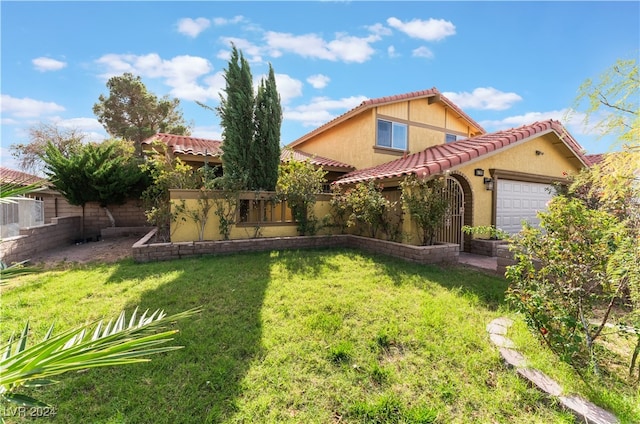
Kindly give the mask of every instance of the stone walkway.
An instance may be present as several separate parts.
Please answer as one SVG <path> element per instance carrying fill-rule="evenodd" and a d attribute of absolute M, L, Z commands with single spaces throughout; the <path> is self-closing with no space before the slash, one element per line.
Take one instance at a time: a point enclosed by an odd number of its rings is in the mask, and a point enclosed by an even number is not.
<path fill-rule="evenodd" d="M 614 415 L 581 397 L 574 395 L 564 395 L 562 387 L 554 380 L 540 371 L 529 367 L 526 358 L 516 350 L 514 344 L 506 335 L 513 322 L 510 318 L 502 317 L 490 322 L 487 326 L 487 332 L 492 343 L 497 346 L 504 362 L 515 369 L 517 373 L 547 395 L 557 398 L 560 404 L 586 423 L 595 424 L 616 424 L 620 421 Z"/>

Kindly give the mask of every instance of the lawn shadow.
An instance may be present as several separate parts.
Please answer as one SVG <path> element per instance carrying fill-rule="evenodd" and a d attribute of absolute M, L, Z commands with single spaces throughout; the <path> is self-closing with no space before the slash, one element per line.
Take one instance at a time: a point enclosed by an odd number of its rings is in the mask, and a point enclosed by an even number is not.
<path fill-rule="evenodd" d="M 265 292 L 269 284 L 271 260 L 269 252 L 231 255 L 220 257 L 207 257 L 143 264 L 121 261 L 107 280 L 111 284 L 131 279 L 143 279 L 171 272 L 178 276 L 154 289 L 143 292 L 139 299 L 125 306 L 129 314 L 136 307 L 153 310 L 160 308 L 171 314 L 199 307 L 203 310 L 195 316 L 178 321 L 175 325 L 179 332 L 171 344 L 185 347 L 176 351 L 150 357 L 152 362 L 87 372 L 94 376 L 87 381 L 83 376 L 67 385 L 75 391 L 67 396 L 77 396 L 78 391 L 83 392 L 93 411 L 77 413 L 73 418 L 83 418 L 87 422 L 122 422 L 118 417 L 127 417 L 125 422 L 184 423 L 218 423 L 230 418 L 236 409 L 236 403 L 242 392 L 242 381 L 253 361 L 260 360 L 262 353 L 261 311 Z"/>
<path fill-rule="evenodd" d="M 382 271 L 391 278 L 395 285 L 408 281 L 412 281 L 417 285 L 424 288 L 431 282 L 439 285 L 450 290 L 459 290 L 463 293 L 467 293 L 475 297 L 490 310 L 497 310 L 505 301 L 505 293 L 509 284 L 504 278 L 480 270 L 476 270 L 460 265 L 448 265 L 428 264 L 428 265 L 413 263 L 401 267 L 397 266 L 398 260 L 387 256 L 372 254 L 368 256 L 374 259 Z"/>

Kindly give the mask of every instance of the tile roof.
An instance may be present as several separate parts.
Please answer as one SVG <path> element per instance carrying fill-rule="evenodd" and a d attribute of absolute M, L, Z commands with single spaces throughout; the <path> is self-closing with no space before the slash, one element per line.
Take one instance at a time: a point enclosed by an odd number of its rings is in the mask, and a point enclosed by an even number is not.
<path fill-rule="evenodd" d="M 217 157 L 222 157 L 222 141 L 162 133 L 159 133 L 141 142 L 142 144 L 151 145 L 153 141 L 159 141 L 170 147 L 173 154 L 180 154 L 202 156 Z M 296 150 L 287 149 L 283 149 L 281 155 L 281 161 L 288 160 L 292 153 L 294 158 L 301 161 L 310 160 L 312 164 L 319 166 L 341 170 L 346 172 L 354 169 L 353 166 L 334 160 Z"/>
<path fill-rule="evenodd" d="M 594 154 L 586 155 L 587 160 L 588 160 L 590 165 L 594 165 L 599 163 L 604 159 L 605 155 L 604 153 L 600 153 L 598 154 Z"/>
<path fill-rule="evenodd" d="M 295 160 L 302 161 L 309 160 L 314 165 L 323 167 L 326 170 L 333 168 L 334 169 L 348 171 L 355 169 L 353 166 L 331 159 L 288 148 L 282 149 L 280 158 L 281 162 L 287 162 L 292 156 Z"/>
<path fill-rule="evenodd" d="M 173 154 L 185 154 L 199 156 L 220 157 L 222 154 L 221 146 L 222 142 L 218 140 L 214 140 L 194 137 L 162 133 L 158 133 L 142 141 L 142 145 L 151 145 L 153 141 L 157 140 L 167 145 L 171 150 Z"/>
<path fill-rule="evenodd" d="M 3 167 L 0 167 L 0 183 L 9 183 L 23 185 L 43 184 L 44 185 L 49 184 L 47 179 L 23 172 Z"/>
<path fill-rule="evenodd" d="M 436 145 L 414 154 L 373 167 L 354 171 L 340 178 L 336 183 L 341 184 L 355 183 L 372 179 L 380 179 L 398 177 L 411 174 L 426 176 L 441 173 L 456 166 L 516 143 L 554 131 L 565 144 L 586 167 L 590 163 L 582 151 L 581 147 L 558 121 L 548 120 L 520 127 L 460 140 L 446 144 Z"/>
<path fill-rule="evenodd" d="M 288 144 L 289 147 L 293 147 L 351 117 L 374 107 L 386 104 L 395 103 L 402 101 L 433 97 L 438 98 L 447 106 L 458 113 L 462 118 L 475 127 L 482 133 L 486 132 L 480 125 L 449 99 L 442 95 L 437 88 L 433 88 L 414 92 L 365 100 L 359 105 L 308 133 Z"/>

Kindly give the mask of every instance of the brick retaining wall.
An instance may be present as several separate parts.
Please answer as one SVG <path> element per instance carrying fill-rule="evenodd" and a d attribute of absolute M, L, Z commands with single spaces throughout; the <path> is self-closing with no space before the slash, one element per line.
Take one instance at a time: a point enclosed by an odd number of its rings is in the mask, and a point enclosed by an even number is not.
<path fill-rule="evenodd" d="M 370 252 L 393 256 L 407 261 L 425 264 L 438 263 L 457 263 L 459 255 L 459 246 L 455 244 L 443 244 L 431 246 L 415 246 L 351 235 L 304 236 L 298 237 L 281 237 L 218 241 L 166 243 L 148 243 L 156 233 L 154 229 L 135 244 L 132 249 L 132 255 L 135 262 L 149 262 L 207 255 L 217 255 L 241 252 L 251 252 L 277 250 L 341 247 L 361 249 Z"/>
<path fill-rule="evenodd" d="M 500 245 L 496 247 L 497 265 L 497 273 L 501 275 L 505 274 L 507 266 L 515 265 L 516 263 L 513 254 L 509 249 L 509 245 Z"/>
<path fill-rule="evenodd" d="M 62 246 L 71 244 L 80 237 L 80 226 L 81 218 L 78 216 L 69 216 L 65 217 L 52 218 L 51 223 L 36 227 L 24 228 L 20 229 L 20 235 L 3 240 L 0 244 L 0 258 L 5 264 L 9 264 L 26 260 L 39 253 Z"/>

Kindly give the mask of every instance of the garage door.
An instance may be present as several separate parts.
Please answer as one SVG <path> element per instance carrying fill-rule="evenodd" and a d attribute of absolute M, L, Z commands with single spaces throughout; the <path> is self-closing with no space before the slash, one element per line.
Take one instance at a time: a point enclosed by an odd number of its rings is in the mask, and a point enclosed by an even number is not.
<path fill-rule="evenodd" d="M 497 179 L 497 188 L 496 227 L 512 234 L 519 232 L 522 226 L 523 219 L 536 227 L 540 223 L 536 215 L 538 211 L 544 210 L 548 201 L 550 200 L 554 192 L 552 186 L 547 184 L 501 179 Z"/>

